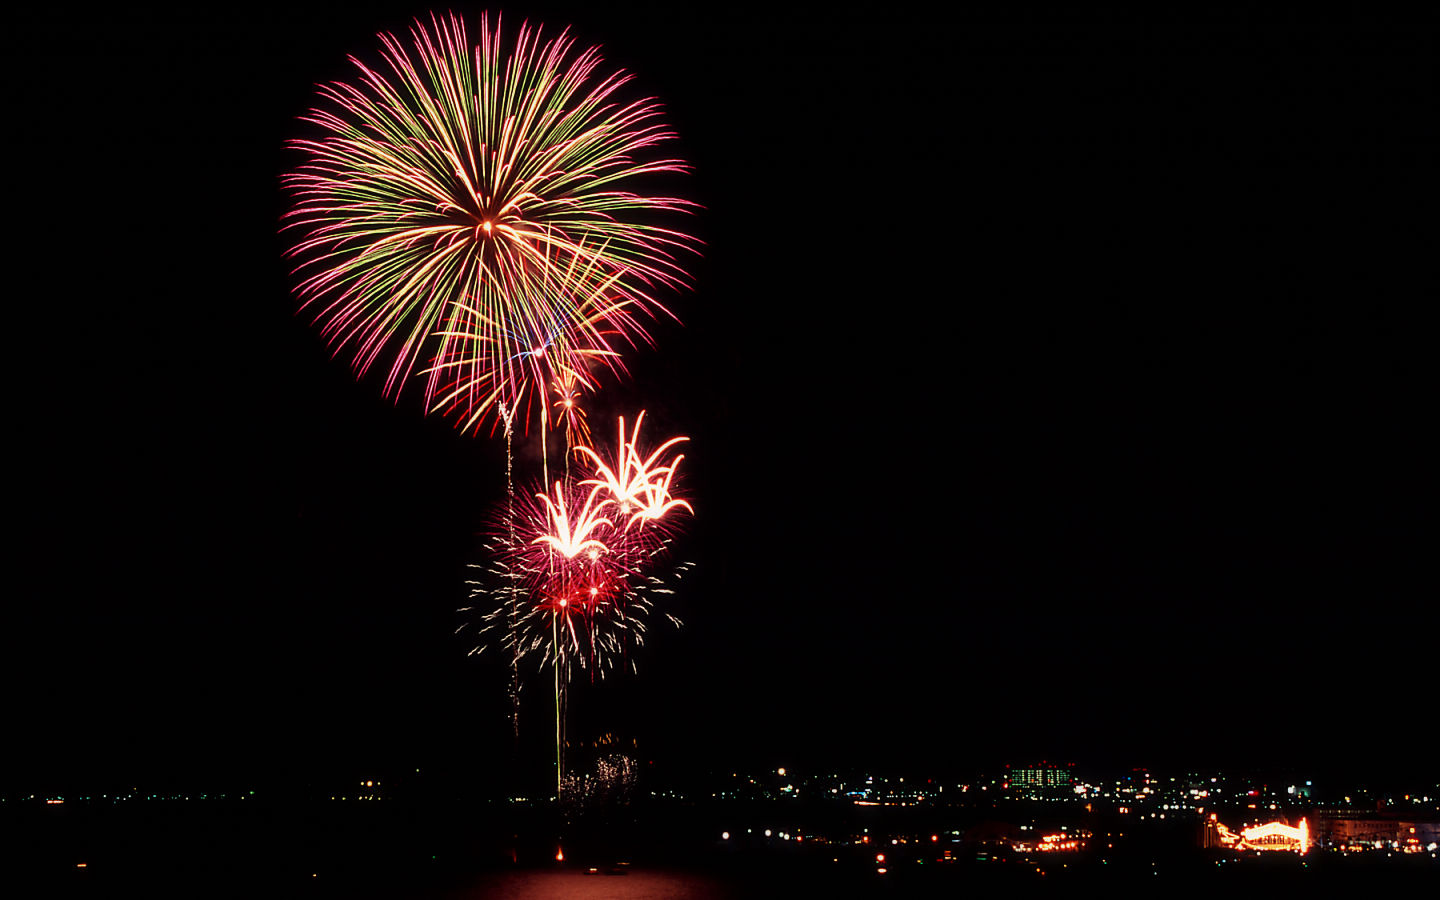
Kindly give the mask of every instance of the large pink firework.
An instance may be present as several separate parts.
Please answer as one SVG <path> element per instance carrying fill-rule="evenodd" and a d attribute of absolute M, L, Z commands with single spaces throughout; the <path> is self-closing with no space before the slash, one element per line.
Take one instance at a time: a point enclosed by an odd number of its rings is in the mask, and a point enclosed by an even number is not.
<path fill-rule="evenodd" d="M 428 409 L 453 415 L 462 429 L 475 429 L 492 413 L 514 418 L 526 396 L 545 406 L 550 386 L 592 387 L 595 371 L 623 370 L 622 350 L 648 339 L 641 320 L 665 310 L 661 295 L 687 282 L 678 257 L 696 242 L 669 221 L 693 204 L 647 190 L 653 178 L 687 170 L 686 164 L 655 152 L 672 137 L 654 99 L 628 99 L 630 75 L 605 72 L 598 48 L 580 49 L 565 31 L 553 37 L 527 25 L 507 36 L 498 17 L 481 16 L 474 40 L 459 16 L 434 16 L 414 23 L 408 41 L 382 33 L 378 65 L 353 58 L 355 79 L 319 87 L 320 103 L 306 118 L 316 135 L 290 143 L 305 159 L 284 181 L 296 201 L 284 227 L 295 236 L 299 296 L 338 353 L 348 353 L 360 375 L 384 361 L 386 394 L 397 394 L 411 375 L 422 375 Z"/>

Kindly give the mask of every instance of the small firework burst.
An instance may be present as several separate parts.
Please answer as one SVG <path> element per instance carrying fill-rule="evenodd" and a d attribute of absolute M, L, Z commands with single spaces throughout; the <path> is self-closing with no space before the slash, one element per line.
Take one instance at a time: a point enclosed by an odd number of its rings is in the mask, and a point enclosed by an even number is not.
<path fill-rule="evenodd" d="M 655 465 L 662 452 L 685 438 L 672 439 L 645 457 L 637 446 L 642 413 L 628 439 L 621 419 L 618 477 L 591 448 L 579 448 L 595 465 L 596 478 L 557 480 L 546 493 L 533 491 L 517 497 L 498 513 L 484 550 L 490 563 L 474 568 L 471 610 L 483 610 L 482 640 L 502 643 L 514 657 L 537 660 L 540 668 L 559 666 L 566 681 L 576 666 L 590 670 L 594 678 L 621 664 L 633 665 L 631 651 L 641 646 L 657 600 L 673 592 L 673 585 L 689 571 L 689 563 L 669 565 L 670 521 L 678 509 L 693 511 L 688 502 L 672 494 L 679 455 L 668 466 Z M 678 626 L 679 620 L 666 612 L 666 618 Z"/>

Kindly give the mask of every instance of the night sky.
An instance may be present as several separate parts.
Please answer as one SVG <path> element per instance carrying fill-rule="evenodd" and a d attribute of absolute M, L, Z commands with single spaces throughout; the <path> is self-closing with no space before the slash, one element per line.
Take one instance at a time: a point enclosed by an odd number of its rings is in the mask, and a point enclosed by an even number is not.
<path fill-rule="evenodd" d="M 1421 294 L 1433 281 L 1433 224 L 1421 211 L 1435 143 L 1432 52 L 1417 22 L 1067 17 L 805 9 L 533 4 L 506 8 L 507 24 L 569 25 L 662 102 L 694 173 L 671 186 L 699 203 L 694 286 L 668 302 L 683 324 L 655 322 L 656 343 L 590 401 L 592 424 L 645 409 L 654 432 L 690 435 L 681 475 L 698 513 L 677 551 L 697 569 L 671 607 L 685 627 L 655 630 L 632 677 L 580 692 L 575 726 L 637 736 L 644 756 L 677 765 L 889 766 L 941 772 L 1043 757 L 1093 765 L 1300 765 L 1327 772 L 1424 771 L 1436 680 L 1432 510 L 1433 340 Z M 320 780 L 424 766 L 484 779 L 510 759 L 504 668 L 493 652 L 474 657 L 465 579 L 504 484 L 504 442 L 425 417 L 417 391 L 394 402 L 335 358 L 291 297 L 280 181 L 316 82 L 349 76 L 347 53 L 374 58 L 378 30 L 403 31 L 424 5 L 263 3 L 224 7 L 122 6 L 90 18 L 54 4 L 11 21 L 8 378 L 11 534 L 5 658 L 6 789 L 83 782 Z M 521 728 L 542 736 L 551 725 L 544 681 L 528 686 Z"/>

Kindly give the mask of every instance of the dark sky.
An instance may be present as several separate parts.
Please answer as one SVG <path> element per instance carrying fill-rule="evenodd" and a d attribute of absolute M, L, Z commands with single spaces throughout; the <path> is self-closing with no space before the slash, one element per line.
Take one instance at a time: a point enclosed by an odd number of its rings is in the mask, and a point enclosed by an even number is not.
<path fill-rule="evenodd" d="M 1433 454 L 1426 441 L 1434 410 L 1421 262 L 1434 253 L 1420 198 L 1435 146 L 1432 54 L 1416 23 L 1400 20 L 1031 18 L 980 11 L 947 17 L 889 6 L 878 12 L 541 4 L 505 13 L 574 30 L 661 99 L 696 172 L 677 187 L 700 204 L 694 290 L 670 298 L 683 326 L 657 322 L 656 344 L 592 402 L 592 422 L 647 408 L 656 432 L 687 433 L 686 485 L 698 513 L 680 548 L 697 572 L 673 606 L 685 628 L 655 633 L 634 677 L 577 697 L 577 728 L 614 727 L 669 764 L 856 764 L 941 770 L 1039 757 L 1103 766 L 1182 763 L 1308 766 L 1323 771 L 1421 770 L 1434 697 Z M 54 6 L 13 21 L 12 132 L 9 357 L 12 547 L 5 678 L 8 788 L 76 780 L 325 778 L 423 765 L 482 776 L 505 768 L 510 750 L 499 662 L 467 657 L 465 573 L 505 481 L 501 439 L 462 437 L 409 396 L 394 404 L 331 353 L 290 297 L 279 181 L 315 82 L 347 76 L 346 53 L 374 57 L 377 30 L 403 30 L 420 6 L 257 4 L 220 8 L 125 6 L 88 18 Z M 550 728 L 543 683 L 527 691 L 528 734 Z"/>

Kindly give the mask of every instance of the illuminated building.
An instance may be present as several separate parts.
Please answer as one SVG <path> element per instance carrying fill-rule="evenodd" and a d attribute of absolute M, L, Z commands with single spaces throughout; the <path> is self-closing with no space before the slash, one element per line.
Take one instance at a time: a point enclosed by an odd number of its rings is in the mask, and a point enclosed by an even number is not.
<path fill-rule="evenodd" d="M 1023 853 L 1038 853 L 1073 852 L 1085 849 L 1092 832 L 1082 830 L 1071 834 L 1063 828 L 1060 832 L 1038 835 L 1028 839 L 1012 839 L 1010 843 L 1012 850 Z"/>
<path fill-rule="evenodd" d="M 1205 826 L 1203 844 L 1206 848 L 1221 848 L 1244 851 L 1259 851 L 1264 852 L 1281 851 L 1305 854 L 1312 844 L 1308 821 L 1302 818 L 1298 826 L 1291 826 L 1285 822 L 1275 821 L 1245 827 L 1238 833 L 1232 831 L 1212 814 Z"/>
<path fill-rule="evenodd" d="M 1073 764 L 1054 764 L 1043 761 L 1035 765 L 1006 765 L 1005 789 L 1014 791 L 1017 795 L 1033 797 L 1042 796 L 1050 796 L 1068 793 L 1073 790 Z"/>
<path fill-rule="evenodd" d="M 1374 849 L 1398 850 L 1416 852 L 1430 847 L 1440 841 L 1440 821 L 1415 821 L 1382 815 L 1321 815 L 1317 822 L 1317 838 L 1323 845 L 1331 848 L 1356 851 Z"/>

